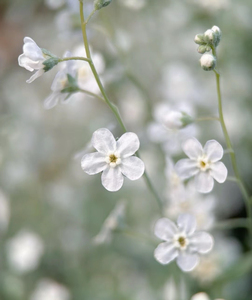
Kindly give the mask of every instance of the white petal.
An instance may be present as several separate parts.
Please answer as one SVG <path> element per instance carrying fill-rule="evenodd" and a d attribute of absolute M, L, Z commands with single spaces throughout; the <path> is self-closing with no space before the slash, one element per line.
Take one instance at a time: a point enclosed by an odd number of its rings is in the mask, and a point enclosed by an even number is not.
<path fill-rule="evenodd" d="M 122 159 L 122 161 L 120 165 L 121 172 L 128 178 L 131 180 L 136 180 L 140 178 L 143 175 L 145 167 L 143 161 L 137 157 L 133 156 L 131 157 L 129 157 Z"/>
<path fill-rule="evenodd" d="M 192 159 L 196 159 L 203 154 L 203 150 L 202 146 L 199 141 L 195 138 L 191 138 L 189 139 L 188 139 L 183 143 L 182 148 L 185 153 L 188 157 Z"/>
<path fill-rule="evenodd" d="M 37 60 L 44 60 L 44 59 L 42 51 L 34 41 L 32 42 L 28 42 L 24 44 L 23 49 L 24 54 L 32 60 L 36 61 Z"/>
<path fill-rule="evenodd" d="M 128 157 L 132 155 L 139 149 L 140 143 L 138 137 L 135 133 L 130 132 L 126 132 L 118 139 L 117 144 L 117 152 L 123 157 Z"/>
<path fill-rule="evenodd" d="M 222 183 L 226 180 L 228 172 L 226 166 L 221 162 L 217 162 L 213 164 L 212 164 L 210 173 L 211 175 L 217 182 Z"/>
<path fill-rule="evenodd" d="M 101 179 L 102 180 L 102 184 L 107 190 L 112 192 L 117 191 L 121 188 L 123 184 L 124 178 L 119 167 L 116 167 L 114 168 L 109 167 L 103 171 Z"/>
<path fill-rule="evenodd" d="M 159 244 L 157 248 L 155 249 L 154 254 L 155 259 L 162 264 L 167 264 L 173 260 L 178 256 L 178 250 L 172 243 L 166 242 Z"/>
<path fill-rule="evenodd" d="M 219 160 L 223 157 L 223 149 L 222 147 L 217 141 L 213 140 L 208 140 L 204 147 L 204 151 L 207 156 L 208 160 L 212 162 L 215 162 Z"/>
<path fill-rule="evenodd" d="M 53 81 L 51 86 L 51 90 L 55 92 L 57 91 L 61 91 L 66 85 L 66 84 L 68 81 L 66 73 L 62 70 L 58 72 L 57 73 Z"/>
<path fill-rule="evenodd" d="M 93 133 L 92 140 L 92 144 L 95 149 L 100 152 L 106 155 L 110 152 L 114 152 L 116 148 L 116 142 L 114 137 L 111 132 L 107 129 L 106 128 L 102 128 L 97 130 Z"/>
<path fill-rule="evenodd" d="M 180 177 L 183 179 L 189 178 L 195 175 L 199 172 L 199 168 L 197 166 L 197 162 L 193 160 L 189 159 L 182 159 L 178 161 L 175 166 L 175 170 L 179 176 Z"/>
<path fill-rule="evenodd" d="M 174 222 L 166 218 L 161 218 L 156 222 L 154 232 L 157 237 L 163 240 L 167 241 L 172 240 L 174 236 L 178 231 L 178 229 Z"/>
<path fill-rule="evenodd" d="M 26 82 L 29 83 L 33 82 L 34 80 L 44 74 L 44 70 L 42 69 L 39 70 L 30 77 Z"/>
<path fill-rule="evenodd" d="M 178 224 L 179 229 L 183 230 L 187 235 L 191 235 L 195 230 L 197 225 L 196 222 L 196 218 L 191 214 L 180 214 L 178 217 L 177 222 L 177 226 Z"/>
<path fill-rule="evenodd" d="M 197 254 L 193 254 L 185 252 L 181 252 L 178 257 L 177 259 L 177 263 L 181 270 L 185 272 L 189 272 L 193 270 L 197 265 L 199 262 L 199 257 Z"/>
<path fill-rule="evenodd" d="M 213 244 L 214 242 L 212 236 L 206 232 L 200 231 L 196 232 L 195 233 L 190 239 L 190 243 L 189 246 L 191 250 L 198 252 L 202 254 L 207 253 L 213 248 Z"/>
<path fill-rule="evenodd" d="M 208 193 L 212 191 L 214 185 L 214 181 L 212 176 L 211 176 L 209 172 L 201 172 L 197 174 L 195 178 L 195 184 L 197 191 L 199 191 L 201 193 Z"/>
<path fill-rule="evenodd" d="M 95 153 L 91 153 L 84 155 L 81 161 L 81 166 L 84 171 L 88 174 L 91 175 L 96 174 L 104 170 L 108 166 L 106 162 L 105 161 L 105 156 L 102 154 L 98 152 L 93 152 Z"/>
<path fill-rule="evenodd" d="M 193 300 L 210 300 L 210 299 L 206 293 L 201 292 L 196 294 L 190 299 Z M 217 298 L 216 300 L 218 300 Z"/>

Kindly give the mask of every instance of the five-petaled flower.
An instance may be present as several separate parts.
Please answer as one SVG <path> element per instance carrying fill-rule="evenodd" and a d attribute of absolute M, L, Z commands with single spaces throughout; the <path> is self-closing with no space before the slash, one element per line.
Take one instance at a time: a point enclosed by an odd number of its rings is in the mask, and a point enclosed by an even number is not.
<path fill-rule="evenodd" d="M 128 132 L 122 135 L 117 141 L 109 130 L 105 128 L 101 128 L 94 132 L 92 138 L 91 142 L 93 146 L 98 152 L 90 153 L 83 156 L 81 163 L 82 168 L 87 174 L 92 175 L 102 172 L 102 184 L 108 191 L 117 191 L 122 187 L 124 179 L 124 175 L 131 180 L 137 180 L 144 174 L 144 164 L 141 159 L 135 156 L 131 156 L 139 149 L 140 143 L 136 133 Z"/>
<path fill-rule="evenodd" d="M 214 184 L 214 178 L 217 182 L 222 183 L 226 180 L 227 176 L 227 169 L 223 163 L 218 161 L 223 157 L 223 148 L 218 142 L 214 140 L 210 140 L 205 144 L 204 149 L 198 140 L 194 138 L 189 138 L 182 146 L 183 150 L 187 155 L 190 159 L 182 159 L 175 164 L 175 169 L 180 177 L 184 179 L 188 178 L 192 176 L 196 175 L 195 180 L 196 189 L 202 193 L 206 193 L 210 192 L 213 188 Z"/>
<path fill-rule="evenodd" d="M 18 62 L 21 67 L 23 67 L 32 73 L 34 70 L 38 70 L 25 82 L 29 83 L 33 82 L 33 81 L 44 73 L 44 67 L 43 62 L 48 58 L 50 58 L 44 55 L 40 47 L 36 44 L 34 40 L 29 37 L 25 37 L 24 39 L 23 52 L 18 58 Z"/>
<path fill-rule="evenodd" d="M 166 218 L 162 218 L 158 220 L 155 226 L 155 235 L 159 238 L 165 241 L 158 246 L 155 250 L 154 255 L 157 261 L 163 264 L 167 264 L 176 259 L 178 265 L 182 271 L 187 272 L 191 271 L 195 268 L 199 261 L 199 254 L 203 254 L 207 253 L 212 249 L 213 245 L 213 239 L 211 235 L 206 232 L 202 231 L 196 231 L 196 220 L 194 216 L 190 214 L 180 214 L 177 220 L 177 225 L 173 222 Z"/>

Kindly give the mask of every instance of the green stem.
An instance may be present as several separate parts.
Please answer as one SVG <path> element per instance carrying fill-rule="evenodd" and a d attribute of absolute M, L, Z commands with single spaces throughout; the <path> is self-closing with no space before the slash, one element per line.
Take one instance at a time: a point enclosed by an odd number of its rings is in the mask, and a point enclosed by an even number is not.
<path fill-rule="evenodd" d="M 96 10 L 95 8 L 90 14 L 85 22 L 86 26 L 87 25 L 92 16 L 95 14 Z"/>
<path fill-rule="evenodd" d="M 232 165 L 234 172 L 235 177 L 238 185 L 244 198 L 247 214 L 249 226 L 248 227 L 251 236 L 252 238 L 252 214 L 250 204 L 250 198 L 248 193 L 242 180 L 238 170 L 235 153 L 232 146 L 231 142 L 225 123 L 223 114 L 222 101 L 220 86 L 220 75 L 215 69 L 214 72 L 216 77 L 216 81 L 218 98 L 218 103 L 219 117 L 221 125 L 226 142 L 229 153 L 231 160 Z M 214 48 L 213 49 L 213 55 L 217 56 L 216 55 L 216 52 Z"/>
<path fill-rule="evenodd" d="M 87 58 L 83 57 L 67 57 L 65 58 L 59 59 L 59 62 L 67 61 L 72 60 L 80 60 L 85 61 L 89 63 L 91 61 Z"/>
<path fill-rule="evenodd" d="M 89 47 L 89 45 L 86 32 L 86 28 L 87 22 L 85 22 L 83 8 L 83 4 L 82 0 L 79 0 L 80 6 L 80 15 L 82 32 L 85 50 L 86 50 L 86 55 L 91 69 L 99 88 L 101 92 L 105 102 L 109 107 L 117 119 L 124 132 L 128 132 L 121 117 L 118 108 L 111 102 L 106 93 L 99 76 L 93 63 Z M 154 188 L 146 172 L 146 170 L 143 175 L 146 183 L 149 188 L 155 197 L 159 206 L 162 212 L 162 202 Z"/>
<path fill-rule="evenodd" d="M 104 102 L 105 102 L 104 98 L 103 98 L 96 94 L 84 89 L 79 88 L 79 91 L 84 93 L 88 95 L 98 99 Z"/>
<path fill-rule="evenodd" d="M 227 230 L 237 228 L 249 228 L 249 220 L 246 218 L 239 218 L 237 219 L 232 219 L 219 222 L 216 223 L 213 229 L 222 229 Z"/>

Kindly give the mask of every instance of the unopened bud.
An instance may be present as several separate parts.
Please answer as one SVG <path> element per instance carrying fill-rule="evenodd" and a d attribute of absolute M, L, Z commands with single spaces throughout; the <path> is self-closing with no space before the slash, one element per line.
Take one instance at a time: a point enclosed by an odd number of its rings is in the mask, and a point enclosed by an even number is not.
<path fill-rule="evenodd" d="M 205 45 L 206 43 L 204 40 L 204 35 L 200 34 L 197 34 L 194 39 L 194 42 L 197 44 L 201 45 Z"/>
<path fill-rule="evenodd" d="M 99 10 L 104 7 L 108 6 L 111 2 L 113 0 L 95 0 L 94 2 L 94 6 L 95 10 Z"/>
<path fill-rule="evenodd" d="M 200 60 L 201 67 L 206 71 L 209 71 L 214 69 L 216 65 L 216 59 L 212 54 L 208 53 L 205 53 L 207 54 L 203 54 Z"/>
<path fill-rule="evenodd" d="M 208 29 L 204 34 L 204 40 L 205 40 L 207 44 L 215 44 L 215 41 L 216 39 L 214 31 L 212 29 Z"/>
<path fill-rule="evenodd" d="M 166 115 L 164 125 L 168 128 L 173 130 L 176 129 L 180 129 L 184 127 L 193 122 L 193 119 L 187 114 L 183 112 L 179 111 L 171 111 Z"/>
<path fill-rule="evenodd" d="M 199 53 L 204 54 L 206 51 L 206 46 L 204 45 L 200 45 L 197 50 L 198 52 Z"/>
<path fill-rule="evenodd" d="M 215 41 L 215 47 L 217 47 L 221 39 L 221 35 L 222 35 L 220 28 L 217 26 L 213 26 L 211 30 L 214 32 L 216 38 Z"/>

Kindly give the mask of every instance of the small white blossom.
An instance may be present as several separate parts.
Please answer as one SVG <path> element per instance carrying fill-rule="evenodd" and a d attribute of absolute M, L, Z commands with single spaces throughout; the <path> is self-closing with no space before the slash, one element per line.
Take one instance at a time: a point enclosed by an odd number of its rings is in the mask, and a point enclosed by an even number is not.
<path fill-rule="evenodd" d="M 45 99 L 44 104 L 45 109 L 50 109 L 56 106 L 59 102 L 63 103 L 69 95 L 68 93 L 61 93 L 62 90 L 67 87 L 68 83 L 68 78 L 67 76 L 68 74 L 74 77 L 76 72 L 75 72 L 74 68 L 75 62 L 70 60 L 65 62 L 65 64 L 62 69 L 56 75 L 52 83 L 51 87 L 52 93 Z M 68 50 L 64 55 L 63 57 L 70 57 L 72 56 L 70 52 Z"/>
<path fill-rule="evenodd" d="M 36 234 L 31 231 L 21 231 L 14 237 L 7 242 L 7 258 L 12 268 L 21 273 L 26 273 L 32 271 L 36 269 L 40 261 L 40 259 L 44 251 L 44 245 L 40 237 Z"/>
<path fill-rule="evenodd" d="M 209 296 L 205 293 L 201 292 L 196 294 L 190 299 L 193 300 L 210 300 Z M 217 300 L 223 300 L 225 299 L 221 299 L 217 298 L 219 299 L 214 299 Z"/>
<path fill-rule="evenodd" d="M 180 214 L 177 220 L 177 226 L 170 220 L 166 218 L 162 218 L 158 220 L 155 226 L 155 235 L 159 238 L 165 241 L 158 246 L 155 250 L 154 255 L 157 261 L 163 264 L 167 264 L 176 259 L 178 265 L 182 271 L 187 272 L 192 271 L 196 266 L 199 262 L 199 254 L 206 254 L 212 249 L 213 245 L 213 239 L 211 235 L 206 232 L 202 231 L 196 231 L 196 220 L 193 215 L 189 214 Z"/>
<path fill-rule="evenodd" d="M 25 68 L 26 69 L 31 72 L 36 71 L 26 82 L 29 83 L 33 82 L 33 81 L 44 73 L 44 67 L 43 63 L 47 58 L 43 53 L 40 47 L 36 44 L 34 40 L 29 37 L 25 37 L 24 39 L 23 52 L 18 58 L 18 62 L 20 66 Z"/>
<path fill-rule="evenodd" d="M 209 53 L 206 53 L 201 56 L 200 61 L 201 66 L 205 71 L 209 71 L 214 69 L 216 65 L 216 59 L 213 55 Z"/>
<path fill-rule="evenodd" d="M 92 145 L 98 152 L 87 154 L 83 156 L 81 163 L 82 168 L 87 174 L 92 175 L 102 172 L 102 184 L 108 191 L 117 191 L 122 187 L 125 176 L 131 180 L 137 180 L 144 174 L 144 164 L 141 159 L 135 156 L 131 156 L 139 149 L 140 143 L 136 133 L 128 132 L 122 135 L 117 141 L 109 130 L 105 128 L 101 128 L 94 132 L 92 139 Z"/>
<path fill-rule="evenodd" d="M 194 138 L 189 138 L 182 146 L 183 150 L 187 155 L 190 159 L 182 159 L 176 163 L 175 168 L 179 176 L 184 179 L 189 178 L 195 175 L 195 185 L 197 190 L 202 193 L 208 193 L 213 189 L 214 185 L 214 178 L 217 182 L 222 183 L 226 180 L 227 176 L 227 169 L 223 163 L 218 161 L 223 157 L 223 148 L 218 142 L 214 140 L 210 140 L 205 144 L 204 149 L 198 140 Z"/>
<path fill-rule="evenodd" d="M 45 278 L 40 280 L 37 284 L 35 289 L 29 299 L 30 300 L 70 300 L 71 296 L 69 290 L 63 285 L 58 283 L 51 279 L 50 279 Z"/>

